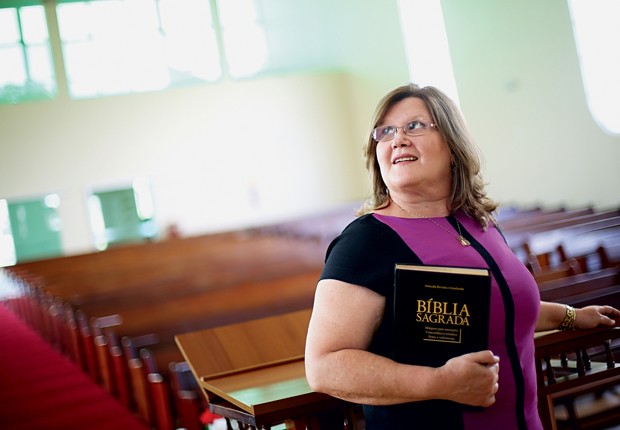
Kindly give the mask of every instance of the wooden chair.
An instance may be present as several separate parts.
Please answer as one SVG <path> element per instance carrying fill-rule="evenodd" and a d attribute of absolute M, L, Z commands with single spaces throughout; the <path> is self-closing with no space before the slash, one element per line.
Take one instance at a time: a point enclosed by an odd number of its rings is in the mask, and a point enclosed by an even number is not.
<path fill-rule="evenodd" d="M 44 310 L 46 313 L 47 324 L 49 332 L 50 341 L 53 347 L 63 354 L 67 355 L 67 339 L 68 335 L 64 317 L 66 316 L 62 310 L 63 306 L 62 299 L 48 292 L 42 298 L 44 302 Z"/>
<path fill-rule="evenodd" d="M 38 325 L 37 318 L 37 309 L 35 305 L 35 301 L 34 294 L 29 288 L 25 287 L 21 302 L 22 316 L 24 320 L 29 326 L 35 330 L 40 333 L 40 329 Z"/>
<path fill-rule="evenodd" d="M 108 352 L 110 357 L 112 377 L 114 381 L 116 397 L 130 410 L 135 410 L 135 405 L 132 393 L 132 389 L 127 357 L 119 339 L 115 332 L 107 330 L 106 335 L 109 346 Z"/>
<path fill-rule="evenodd" d="M 100 377 L 100 381 L 105 389 L 113 396 L 118 397 L 119 385 L 111 353 L 112 344 L 111 340 L 116 338 L 112 329 L 122 324 L 122 318 L 116 314 L 98 318 L 91 318 L 90 326 L 93 336 L 93 342 L 96 353 Z"/>
<path fill-rule="evenodd" d="M 36 308 L 38 324 L 38 331 L 46 341 L 56 348 L 55 336 L 53 322 L 49 310 L 50 304 L 49 306 L 50 295 L 41 287 L 36 287 L 34 290 L 35 299 L 34 303 Z"/>
<path fill-rule="evenodd" d="M 156 430 L 166 430 L 175 428 L 170 395 L 170 388 L 168 382 L 158 370 L 155 359 L 147 348 L 143 348 L 139 351 L 141 360 L 143 361 L 146 374 L 147 388 L 150 393 L 150 399 L 152 403 L 153 419 Z"/>
<path fill-rule="evenodd" d="M 192 374 L 187 362 L 171 362 L 169 365 L 169 371 L 171 382 L 171 386 L 175 403 L 176 410 L 176 414 L 178 418 L 178 426 L 190 430 L 203 430 L 204 428 L 200 421 L 200 416 L 202 412 L 207 406 L 205 399 L 201 394 L 200 389 L 195 378 Z"/>
<path fill-rule="evenodd" d="M 169 383 L 159 371 L 155 359 L 148 348 L 140 343 L 136 344 L 132 338 L 125 336 L 121 340 L 122 348 L 127 359 L 127 364 L 133 399 L 138 413 L 146 423 L 157 430 L 168 430 L 174 428 L 174 413 L 173 413 Z M 156 337 L 149 340 L 145 337 L 144 343 L 156 342 Z"/>
<path fill-rule="evenodd" d="M 67 327 L 68 341 L 68 355 L 82 370 L 86 371 L 87 367 L 86 363 L 85 356 L 81 342 L 78 325 L 73 307 L 68 303 L 64 303 L 63 307 L 63 311 L 65 315 L 65 323 Z"/>
<path fill-rule="evenodd" d="M 537 336 L 535 340 L 536 349 L 535 353 L 538 391 L 539 413 L 545 430 L 556 430 L 562 428 L 602 428 L 620 422 L 620 405 L 589 415 L 582 415 L 576 405 L 576 401 L 586 395 L 597 394 L 620 384 L 620 367 L 616 366 L 615 359 L 609 344 L 620 337 L 620 327 L 602 327 L 597 329 L 556 332 Z M 560 405 L 565 405 L 569 418 L 563 421 L 556 417 L 556 408 Z M 616 324 L 620 325 L 620 318 Z"/>
<path fill-rule="evenodd" d="M 152 426 L 154 425 L 152 406 L 150 395 L 146 378 L 146 371 L 143 363 L 139 356 L 137 349 L 130 337 L 123 337 L 121 340 L 122 347 L 126 358 L 132 393 L 132 398 L 137 412 L 143 421 Z"/>
<path fill-rule="evenodd" d="M 93 334 L 93 340 L 94 348 L 96 353 L 99 372 L 101 383 L 108 393 L 116 397 L 117 395 L 117 390 L 116 379 L 114 378 L 113 365 L 109 348 L 110 348 L 108 338 L 101 328 L 97 324 L 94 319 L 91 323 Z"/>
<path fill-rule="evenodd" d="M 85 314 L 79 309 L 78 309 L 75 314 L 77 322 L 80 339 L 80 343 L 83 349 L 84 355 L 84 359 L 86 366 L 86 371 L 96 383 L 101 383 L 101 379 L 98 366 L 97 354 L 94 342 L 93 334 L 88 320 Z"/>

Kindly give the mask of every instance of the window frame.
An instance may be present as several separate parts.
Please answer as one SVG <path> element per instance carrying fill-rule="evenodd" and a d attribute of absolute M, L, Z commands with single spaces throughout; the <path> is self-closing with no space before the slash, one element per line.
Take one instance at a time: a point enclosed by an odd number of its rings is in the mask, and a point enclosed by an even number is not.
<path fill-rule="evenodd" d="M 616 79 L 620 72 L 620 64 L 617 57 L 609 52 L 615 52 L 620 41 L 620 31 L 617 22 L 620 17 L 620 4 L 615 0 L 601 0 L 597 2 L 578 0 L 567 0 L 573 35 L 579 63 L 581 79 L 589 111 L 596 124 L 607 134 L 613 136 L 620 136 L 620 117 L 617 111 L 617 101 L 620 97 L 620 82 Z M 607 6 L 608 10 L 602 10 L 602 6 Z M 616 8 L 611 10 L 612 5 Z M 596 17 L 596 23 L 593 22 Z"/>
<path fill-rule="evenodd" d="M 18 40 L 4 44 L 0 44 L 0 50 L 17 49 L 20 53 L 21 66 L 23 68 L 23 83 L 13 82 L 9 79 L 0 83 L 0 104 L 14 104 L 31 101 L 48 100 L 54 99 L 57 95 L 58 87 L 54 64 L 54 57 L 51 46 L 49 27 L 47 23 L 47 16 L 44 1 L 14 1 L 0 6 L 0 10 L 14 9 Z M 23 9 L 39 7 L 45 22 L 45 37 L 42 41 L 32 42 L 25 40 L 24 20 L 22 15 Z M 35 60 L 32 54 L 37 50 L 42 53 L 43 59 L 47 64 L 46 69 L 32 67 Z M 47 75 L 45 79 L 37 79 L 38 71 L 43 71 L 42 75 Z M 19 68 L 20 64 L 13 63 Z"/>

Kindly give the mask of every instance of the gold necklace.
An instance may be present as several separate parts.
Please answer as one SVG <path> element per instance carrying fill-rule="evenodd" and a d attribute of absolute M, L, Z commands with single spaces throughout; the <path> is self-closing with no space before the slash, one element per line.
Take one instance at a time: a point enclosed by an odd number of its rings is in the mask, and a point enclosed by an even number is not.
<path fill-rule="evenodd" d="M 459 221 L 455 218 L 459 235 L 457 235 L 453 232 L 447 229 L 443 226 L 435 221 L 430 217 L 423 216 L 414 212 L 407 210 L 401 206 L 393 200 L 391 200 L 404 212 L 410 215 L 412 215 L 418 218 L 423 218 L 428 220 L 445 231 L 451 235 L 455 237 L 462 246 L 470 246 L 471 244 L 462 234 Z"/>

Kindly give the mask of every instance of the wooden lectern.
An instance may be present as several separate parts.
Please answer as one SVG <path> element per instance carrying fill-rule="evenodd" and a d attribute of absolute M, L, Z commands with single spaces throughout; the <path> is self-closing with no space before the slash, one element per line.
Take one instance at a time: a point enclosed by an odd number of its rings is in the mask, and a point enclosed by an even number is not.
<path fill-rule="evenodd" d="M 296 428 L 305 429 L 308 422 L 316 422 L 311 428 L 353 428 L 352 424 L 346 424 L 346 417 L 350 404 L 330 396 L 312 391 L 305 377 L 304 360 L 305 341 L 311 312 L 310 309 L 183 334 L 175 335 L 176 342 L 203 391 L 212 412 L 254 428 L 269 429 L 273 425 L 287 423 Z M 338 422 L 321 426 L 317 416 Z"/>

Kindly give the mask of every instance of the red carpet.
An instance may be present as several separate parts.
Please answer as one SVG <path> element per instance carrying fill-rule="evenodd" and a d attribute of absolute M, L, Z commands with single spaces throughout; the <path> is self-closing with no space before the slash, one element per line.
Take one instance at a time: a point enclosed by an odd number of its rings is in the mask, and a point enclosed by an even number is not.
<path fill-rule="evenodd" d="M 0 430 L 149 430 L 146 426 L 120 403 L 94 382 L 71 361 L 55 350 L 34 331 L 17 317 L 0 302 Z"/>

